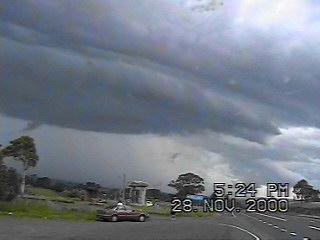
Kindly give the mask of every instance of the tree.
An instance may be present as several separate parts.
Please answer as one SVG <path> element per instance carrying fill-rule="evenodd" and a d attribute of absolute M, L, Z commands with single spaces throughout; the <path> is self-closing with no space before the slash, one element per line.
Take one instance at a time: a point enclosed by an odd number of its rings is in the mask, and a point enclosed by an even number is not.
<path fill-rule="evenodd" d="M 158 189 L 147 189 L 146 192 L 146 198 L 149 199 L 160 199 L 161 195 L 161 191 Z"/>
<path fill-rule="evenodd" d="M 313 188 L 313 186 L 308 183 L 305 179 L 301 179 L 295 186 L 294 184 L 293 193 L 295 193 L 299 199 L 308 200 L 314 200 L 319 199 L 319 197 L 320 191 Z"/>
<path fill-rule="evenodd" d="M 0 200 L 10 201 L 11 200 L 19 194 L 19 190 L 21 179 L 19 175 L 16 171 L 15 169 L 11 168 L 8 169 L 4 164 L 0 164 Z"/>
<path fill-rule="evenodd" d="M 35 181 L 34 186 L 42 188 L 51 189 L 52 186 L 51 179 L 47 177 L 42 177 L 40 178 L 39 178 Z"/>
<path fill-rule="evenodd" d="M 87 200 L 90 201 L 91 201 L 91 198 L 94 198 L 98 196 L 99 190 L 101 188 L 100 184 L 94 183 L 96 182 L 87 182 L 86 185 Z"/>
<path fill-rule="evenodd" d="M 177 190 L 177 197 L 181 198 L 185 198 L 187 194 L 197 194 L 201 193 L 205 190 L 204 185 L 204 179 L 197 175 L 193 173 L 189 172 L 190 173 L 180 174 L 177 180 L 173 180 L 167 185 L 174 188 Z"/>
<path fill-rule="evenodd" d="M 52 185 L 51 189 L 57 192 L 62 192 L 67 189 L 67 186 L 64 184 L 60 183 L 56 183 Z"/>
<path fill-rule="evenodd" d="M 2 151 L 3 157 L 11 157 L 15 160 L 22 162 L 23 166 L 23 170 L 21 188 L 21 192 L 22 196 L 24 194 L 25 186 L 25 175 L 27 170 L 31 167 L 35 167 L 39 159 L 39 157 L 37 154 L 35 143 L 33 138 L 28 136 L 23 136 L 21 137 L 16 139 L 10 142 L 10 145 L 3 149 Z"/>
<path fill-rule="evenodd" d="M 1 150 L 0 152 L 0 200 L 11 200 L 18 195 L 19 191 L 20 179 L 20 177 L 13 168 L 7 168 L 3 162 L 3 155 Z M 0 143 L 0 150 L 2 145 Z"/>

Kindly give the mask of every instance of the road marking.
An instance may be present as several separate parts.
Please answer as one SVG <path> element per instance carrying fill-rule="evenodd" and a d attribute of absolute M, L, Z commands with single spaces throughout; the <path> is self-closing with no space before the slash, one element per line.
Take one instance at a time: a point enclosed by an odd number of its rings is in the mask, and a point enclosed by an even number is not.
<path fill-rule="evenodd" d="M 281 231 L 286 232 L 287 232 L 287 230 L 283 228 L 282 227 Z"/>
<path fill-rule="evenodd" d="M 241 213 L 244 215 L 250 218 L 261 221 L 263 221 L 259 219 L 248 215 L 244 213 Z"/>
<path fill-rule="evenodd" d="M 298 216 L 306 217 L 319 219 L 320 221 L 320 216 L 311 215 L 301 214 Z"/>
<path fill-rule="evenodd" d="M 318 227 L 313 226 L 309 225 L 309 228 L 314 229 L 320 231 L 320 228 Z"/>
<path fill-rule="evenodd" d="M 291 232 L 290 235 L 295 236 L 297 236 L 297 234 L 293 232 Z"/>
<path fill-rule="evenodd" d="M 232 216 L 236 218 L 236 217 L 233 211 L 231 212 L 232 214 Z"/>
<path fill-rule="evenodd" d="M 255 213 L 253 214 L 257 214 L 267 217 L 272 218 L 278 220 L 287 222 L 286 221 L 288 220 L 281 218 L 272 216 L 260 213 Z"/>
<path fill-rule="evenodd" d="M 301 215 L 297 216 L 291 215 L 286 215 L 294 218 L 299 218 L 306 219 L 312 221 L 320 222 L 320 219 L 316 219 L 312 218 L 312 215 Z"/>
<path fill-rule="evenodd" d="M 315 223 L 315 221 L 310 221 L 310 223 Z"/>
<path fill-rule="evenodd" d="M 237 226 L 233 225 L 226 224 L 220 223 L 218 224 L 224 226 L 232 227 L 247 233 L 253 237 L 256 239 L 254 240 L 260 240 L 260 238 L 251 232 L 247 230 Z"/>

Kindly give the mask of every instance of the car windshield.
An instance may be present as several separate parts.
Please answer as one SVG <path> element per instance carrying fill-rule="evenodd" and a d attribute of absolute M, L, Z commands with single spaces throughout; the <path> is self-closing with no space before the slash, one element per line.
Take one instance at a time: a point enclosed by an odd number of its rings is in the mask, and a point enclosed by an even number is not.
<path fill-rule="evenodd" d="M 118 206 L 114 209 L 117 210 L 126 210 L 126 208 L 125 207 L 121 205 L 122 206 Z"/>

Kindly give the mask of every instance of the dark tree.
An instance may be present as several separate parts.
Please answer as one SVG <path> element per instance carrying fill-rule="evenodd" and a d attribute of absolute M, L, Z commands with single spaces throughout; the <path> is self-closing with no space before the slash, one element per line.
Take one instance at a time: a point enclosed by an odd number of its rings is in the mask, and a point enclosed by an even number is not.
<path fill-rule="evenodd" d="M 87 182 L 86 185 L 87 200 L 91 200 L 91 198 L 94 198 L 98 196 L 99 190 L 101 186 L 99 186 L 101 185 L 94 182 Z"/>
<path fill-rule="evenodd" d="M 21 187 L 21 192 L 22 196 L 24 194 L 25 186 L 25 174 L 27 170 L 31 167 L 35 167 L 39 159 L 39 156 L 37 155 L 36 146 L 32 137 L 27 136 L 23 136 L 21 137 L 16 139 L 10 142 L 9 146 L 8 146 L 2 150 L 3 157 L 10 157 L 14 159 L 15 160 L 20 161 L 23 165 L 23 171 Z"/>
<path fill-rule="evenodd" d="M 34 184 L 34 186 L 42 188 L 51 189 L 52 185 L 51 179 L 47 177 L 40 177 L 42 178 L 38 178 Z"/>
<path fill-rule="evenodd" d="M 179 175 L 178 179 L 174 181 L 173 179 L 168 185 L 169 186 L 175 188 L 177 191 L 177 197 L 181 198 L 185 198 L 187 194 L 197 194 L 201 193 L 205 190 L 204 185 L 204 179 L 197 175 L 191 172 Z"/>
<path fill-rule="evenodd" d="M 3 158 L 2 151 L 0 151 L 0 200 L 11 200 L 18 195 L 19 191 L 19 188 L 21 180 L 20 177 L 13 168 L 7 168 L 3 162 Z M 0 148 L 1 150 L 1 146 L 0 144 Z"/>
<path fill-rule="evenodd" d="M 312 185 L 310 185 L 305 179 L 301 179 L 295 186 L 294 184 L 293 193 L 295 193 L 298 197 L 299 198 L 305 200 L 315 200 L 319 199 L 319 194 L 320 194 L 319 190 L 314 189 Z"/>
<path fill-rule="evenodd" d="M 146 192 L 146 198 L 149 199 L 160 199 L 161 195 L 161 191 L 158 189 L 147 189 Z"/>
<path fill-rule="evenodd" d="M 57 192 L 62 192 L 67 189 L 67 186 L 64 184 L 60 183 L 56 183 L 52 185 L 51 188 L 53 190 Z"/>

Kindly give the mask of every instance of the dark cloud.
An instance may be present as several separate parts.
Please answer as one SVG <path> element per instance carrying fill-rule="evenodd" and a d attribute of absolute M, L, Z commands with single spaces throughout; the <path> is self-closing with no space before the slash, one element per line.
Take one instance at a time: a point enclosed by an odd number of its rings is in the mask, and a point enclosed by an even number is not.
<path fill-rule="evenodd" d="M 75 129 L 114 133 L 194 133 L 208 130 L 225 133 L 261 143 L 268 137 L 279 134 L 279 128 L 287 125 L 320 126 L 320 115 L 318 105 L 320 88 L 319 79 L 319 38 L 310 32 L 319 21 L 310 22 L 314 14 L 313 10 L 303 21 L 310 24 L 303 33 L 300 28 L 293 29 L 285 24 L 277 32 L 261 29 L 248 20 L 241 24 L 237 23 L 235 15 L 240 7 L 233 1 L 217 11 L 206 15 L 193 14 L 176 3 L 163 2 L 129 1 L 69 1 L 65 2 L 39 1 L 4 1 L 1 55 L 3 68 L 1 101 L 3 102 L 2 111 L 6 115 L 31 121 Z"/>

